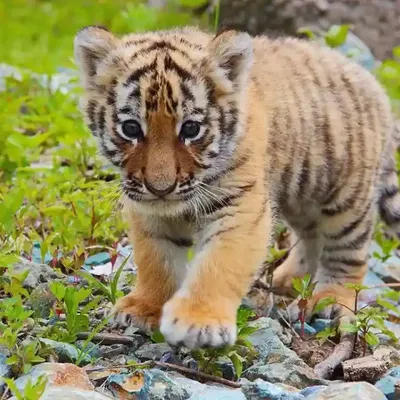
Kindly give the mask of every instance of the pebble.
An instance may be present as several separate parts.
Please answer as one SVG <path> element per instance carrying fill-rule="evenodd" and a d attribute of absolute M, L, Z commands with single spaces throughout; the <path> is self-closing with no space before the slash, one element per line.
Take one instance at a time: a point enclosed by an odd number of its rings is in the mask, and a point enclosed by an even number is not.
<path fill-rule="evenodd" d="M 304 326 L 304 330 L 305 334 L 310 335 L 316 335 L 317 333 L 316 329 L 312 326 L 311 326 L 307 323 L 305 323 Z M 301 332 L 301 324 L 300 322 L 296 322 L 294 325 L 294 329 L 299 333 Z"/>
<path fill-rule="evenodd" d="M 257 379 L 253 382 L 250 382 L 242 386 L 242 390 L 247 400 L 259 400 L 263 399 L 274 400 L 302 400 L 306 398 L 294 388 L 284 385 L 279 386 L 265 381 L 261 379 Z"/>
<path fill-rule="evenodd" d="M 376 382 L 375 387 L 377 388 L 385 395 L 388 400 L 396 400 L 400 399 L 400 365 L 391 369 L 379 380 Z"/>
<path fill-rule="evenodd" d="M 354 400 L 387 400 L 383 393 L 375 387 L 369 383 L 365 382 L 352 382 L 350 383 L 345 383 L 333 384 L 327 387 L 323 390 L 316 393 L 310 395 L 305 398 L 308 400 L 345 400 L 349 399 Z"/>
<path fill-rule="evenodd" d="M 148 344 L 145 344 L 138 349 L 134 353 L 136 357 L 143 361 L 152 360 L 160 360 L 163 355 L 172 351 L 171 347 L 166 343 L 152 343 Z"/>

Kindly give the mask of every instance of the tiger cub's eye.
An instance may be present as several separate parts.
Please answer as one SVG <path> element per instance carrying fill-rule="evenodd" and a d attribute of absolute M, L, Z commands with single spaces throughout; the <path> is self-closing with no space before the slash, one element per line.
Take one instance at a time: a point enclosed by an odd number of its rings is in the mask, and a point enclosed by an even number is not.
<path fill-rule="evenodd" d="M 122 131 L 125 136 L 130 139 L 139 139 L 143 137 L 143 132 L 140 125 L 137 121 L 133 120 L 127 120 L 122 123 Z"/>
<path fill-rule="evenodd" d="M 196 121 L 187 121 L 182 125 L 179 136 L 183 139 L 192 139 L 198 135 L 200 131 L 200 123 Z"/>

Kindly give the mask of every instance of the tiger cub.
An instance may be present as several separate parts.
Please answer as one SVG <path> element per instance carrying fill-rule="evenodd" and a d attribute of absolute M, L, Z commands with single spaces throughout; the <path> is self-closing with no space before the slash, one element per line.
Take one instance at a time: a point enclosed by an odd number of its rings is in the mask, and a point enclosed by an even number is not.
<path fill-rule="evenodd" d="M 79 31 L 75 39 L 75 58 L 82 77 L 84 117 L 88 126 L 98 140 L 101 151 L 121 171 L 124 213 L 129 223 L 138 271 L 137 282 L 133 290 L 116 304 L 114 316 L 120 324 L 134 323 L 150 329 L 159 327 L 168 342 L 194 348 L 232 344 L 236 338 L 236 311 L 266 256 L 277 213 L 287 221 L 299 242 L 276 273 L 273 283 L 280 287 L 291 287 L 291 278 L 310 272 L 317 283 L 309 309 L 322 297 L 333 295 L 342 304 L 352 307 L 353 295 L 344 288 L 344 282 L 363 282 L 368 250 L 377 210 L 388 224 L 396 227 L 400 219 L 398 184 L 395 169 L 394 122 L 389 102 L 383 90 L 372 75 L 337 52 L 313 43 L 292 38 L 272 40 L 265 36 L 251 37 L 247 33 L 229 30 L 212 35 L 190 27 L 180 29 L 129 35 L 119 38 L 103 27 L 90 26 Z M 343 316 L 346 310 L 332 306 L 322 311 L 327 316 Z M 188 249 L 193 246 L 194 258 L 188 263 Z"/>

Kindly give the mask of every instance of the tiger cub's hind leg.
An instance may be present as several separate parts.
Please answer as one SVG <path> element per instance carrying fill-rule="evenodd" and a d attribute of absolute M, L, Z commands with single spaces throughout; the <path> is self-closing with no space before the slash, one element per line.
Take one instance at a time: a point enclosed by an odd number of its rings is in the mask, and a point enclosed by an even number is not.
<path fill-rule="evenodd" d="M 292 279 L 299 276 L 300 278 L 309 273 L 313 275 L 316 269 L 319 255 L 322 247 L 321 237 L 315 227 L 311 229 L 296 230 L 292 229 L 290 231 L 290 238 L 291 245 L 287 259 L 278 267 L 273 276 L 273 282 L 272 284 L 274 293 L 279 294 L 290 294 L 293 288 Z"/>
<path fill-rule="evenodd" d="M 318 265 L 313 280 L 317 283 L 312 297 L 308 302 L 307 312 L 309 320 L 313 315 L 313 310 L 316 304 L 323 298 L 332 297 L 336 298 L 336 303 L 319 312 L 319 316 L 326 318 L 332 318 L 352 315 L 349 309 L 354 309 L 355 303 L 355 291 L 345 287 L 345 283 L 362 284 L 367 270 L 367 258 L 375 214 L 374 205 L 370 203 L 366 205 L 361 205 L 345 212 L 334 215 L 327 215 L 322 219 L 320 228 L 324 241 Z M 290 315 L 296 315 L 298 311 L 293 303 Z"/>

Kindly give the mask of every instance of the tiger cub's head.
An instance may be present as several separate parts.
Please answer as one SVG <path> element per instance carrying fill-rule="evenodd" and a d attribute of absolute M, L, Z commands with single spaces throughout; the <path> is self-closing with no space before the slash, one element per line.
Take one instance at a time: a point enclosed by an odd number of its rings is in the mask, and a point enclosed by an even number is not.
<path fill-rule="evenodd" d="M 193 28 L 130 35 L 118 38 L 103 27 L 90 26 L 80 30 L 75 39 L 75 59 L 80 70 L 84 93 L 82 105 L 86 122 L 92 132 L 98 139 L 101 152 L 121 170 L 123 192 L 141 212 L 166 215 L 187 211 L 199 196 L 206 196 L 208 185 L 217 180 L 229 168 L 239 138 L 242 133 L 241 108 L 253 55 L 252 38 L 246 33 L 226 30 L 214 37 Z"/>

